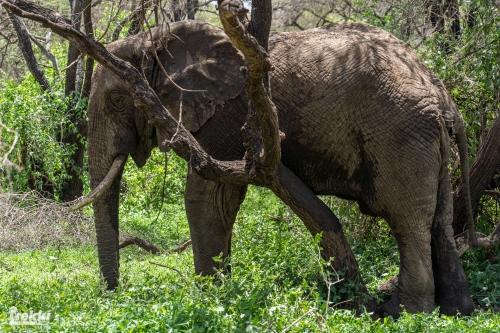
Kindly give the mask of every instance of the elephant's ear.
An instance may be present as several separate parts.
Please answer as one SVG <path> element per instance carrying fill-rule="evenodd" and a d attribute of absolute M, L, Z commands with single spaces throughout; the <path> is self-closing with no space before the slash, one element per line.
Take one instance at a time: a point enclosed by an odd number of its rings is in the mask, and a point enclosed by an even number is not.
<path fill-rule="evenodd" d="M 170 77 L 177 85 L 185 89 L 198 90 L 198 92 L 182 92 L 182 119 L 185 127 L 195 133 L 215 112 L 216 106 L 224 104 L 227 100 L 232 99 L 239 95 L 246 85 L 246 62 L 243 56 L 233 45 L 222 29 L 214 27 L 208 24 L 194 21 L 182 21 L 170 25 L 171 32 L 177 37 L 169 38 L 167 46 L 168 52 L 164 50 L 158 50 L 159 57 Z M 152 79 L 151 83 L 161 100 L 174 117 L 179 118 L 179 112 L 181 104 L 181 93 L 163 73 L 161 69 L 157 68 L 157 64 L 148 67 L 152 74 Z"/>

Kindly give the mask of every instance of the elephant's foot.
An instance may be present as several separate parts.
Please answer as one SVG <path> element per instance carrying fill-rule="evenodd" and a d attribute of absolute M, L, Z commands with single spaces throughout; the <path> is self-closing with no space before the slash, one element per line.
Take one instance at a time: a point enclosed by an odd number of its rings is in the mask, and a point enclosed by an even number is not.
<path fill-rule="evenodd" d="M 400 304 L 399 291 L 396 291 L 396 292 L 392 298 L 388 301 L 380 305 L 379 310 L 381 317 L 387 317 L 391 316 L 395 319 L 399 318 L 400 314 L 400 313 L 403 309 Z"/>
<path fill-rule="evenodd" d="M 422 295 L 410 294 L 404 294 L 401 289 L 398 288 L 395 293 L 393 297 L 388 301 L 384 303 L 380 306 L 380 313 L 382 317 L 386 317 L 391 316 L 395 319 L 399 318 L 401 311 L 405 310 L 411 313 L 415 313 L 420 312 L 430 313 L 434 311 L 436 307 L 434 300 L 434 293 L 430 294 L 426 297 L 422 297 Z"/>
<path fill-rule="evenodd" d="M 448 285 L 443 287 L 436 283 L 436 302 L 440 309 L 440 313 L 445 315 L 454 316 L 458 314 L 465 315 L 469 315 L 476 309 L 470 295 L 466 281 L 461 283 L 454 283 L 452 288 Z"/>
<path fill-rule="evenodd" d="M 381 316 L 379 308 L 375 300 L 371 299 L 364 305 L 364 306 L 367 313 L 370 314 L 371 317 L 373 321 L 374 321 L 381 318 Z"/>

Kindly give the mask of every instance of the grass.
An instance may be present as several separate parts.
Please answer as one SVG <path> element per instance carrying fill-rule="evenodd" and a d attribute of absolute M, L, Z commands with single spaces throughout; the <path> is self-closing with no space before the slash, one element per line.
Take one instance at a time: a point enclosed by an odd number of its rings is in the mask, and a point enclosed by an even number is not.
<path fill-rule="evenodd" d="M 100 284 L 96 249 L 92 242 L 75 246 L 49 247 L 21 252 L 0 252 L 0 331 L 13 332 L 333 332 L 500 332 L 500 317 L 493 309 L 498 305 L 499 265 L 491 265 L 482 261 L 480 253 L 468 253 L 464 260 L 472 291 L 481 306 L 490 307 L 463 318 L 441 316 L 437 313 L 412 315 L 405 312 L 397 322 L 390 318 L 373 323 L 367 314 L 357 317 L 351 311 L 334 309 L 342 291 L 334 289 L 329 299 L 316 243 L 299 220 L 266 189 L 251 187 L 236 222 L 233 239 L 232 276 L 219 275 L 217 280 L 195 276 L 191 248 L 179 254 L 153 256 L 136 247 L 127 247 L 121 251 L 121 283 L 117 292 L 109 292 L 102 289 Z M 145 172 L 137 172 L 132 165 L 127 167 L 123 197 L 122 231 L 147 239 L 164 248 L 173 248 L 189 237 L 182 199 L 183 182 L 179 180 L 170 182 L 160 218 L 156 221 L 159 209 L 162 178 L 162 156 L 156 153 Z M 398 255 L 388 229 L 380 219 L 369 226 L 378 233 L 361 234 L 356 226 L 347 222 L 357 208 L 339 202 L 332 202 L 337 214 L 342 219 L 370 291 L 374 293 L 379 284 L 397 273 Z M 10 310 L 14 306 L 17 313 L 50 312 L 50 322 L 37 326 L 10 326 Z M 168 166 L 170 172 L 179 175 L 185 166 L 181 161 L 171 160 Z M 140 185 L 145 176 L 148 180 L 148 194 Z M 168 267 L 160 267 L 149 262 L 154 262 Z M 148 169 L 154 165 L 157 170 Z"/>

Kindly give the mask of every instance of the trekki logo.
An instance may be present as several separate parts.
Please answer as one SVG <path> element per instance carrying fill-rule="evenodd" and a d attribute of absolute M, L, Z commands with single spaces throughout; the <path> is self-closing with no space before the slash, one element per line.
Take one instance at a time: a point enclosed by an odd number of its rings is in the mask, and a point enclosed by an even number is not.
<path fill-rule="evenodd" d="M 34 312 L 31 310 L 27 313 L 22 312 L 18 312 L 16 307 L 11 307 L 9 311 L 10 313 L 10 320 L 9 324 L 13 326 L 24 325 L 44 325 L 48 324 L 50 319 L 51 313 L 49 312 L 41 312 L 43 311 Z"/>

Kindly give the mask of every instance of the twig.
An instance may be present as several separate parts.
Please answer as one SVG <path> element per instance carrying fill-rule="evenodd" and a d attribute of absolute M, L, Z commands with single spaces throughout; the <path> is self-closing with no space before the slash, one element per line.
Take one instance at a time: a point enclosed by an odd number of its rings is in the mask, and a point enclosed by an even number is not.
<path fill-rule="evenodd" d="M 294 326 L 302 319 L 307 315 L 312 312 L 315 312 L 316 310 L 315 308 L 311 308 L 311 309 L 298 318 L 283 330 L 282 329 L 281 333 L 285 333 L 286 332 Z"/>
<path fill-rule="evenodd" d="M 48 50 L 36 39 L 39 38 L 29 33 L 28 34 L 30 38 L 34 43 L 51 62 L 52 62 L 53 68 L 57 73 L 59 77 L 60 81 L 62 81 L 63 80 L 59 68 L 57 58 Z"/>
<path fill-rule="evenodd" d="M 168 74 L 158 56 L 156 50 L 154 46 L 154 39 L 151 30 L 151 28 L 145 16 L 145 9 L 144 0 L 141 1 L 142 5 L 142 12 L 144 21 L 146 24 L 150 36 L 151 44 L 151 48 L 153 52 L 153 54 L 160 68 L 169 81 L 178 89 L 182 92 L 204 92 L 207 90 L 194 90 L 186 89 L 181 87 L 171 79 L 170 75 Z M 162 43 L 163 45 L 163 40 Z M 166 50 L 166 45 L 165 48 Z"/>
<path fill-rule="evenodd" d="M 180 253 L 184 251 L 186 249 L 192 244 L 192 240 L 189 240 L 187 241 L 179 246 L 179 247 L 166 251 L 167 254 L 176 253 Z"/>
<path fill-rule="evenodd" d="M 64 72 L 65 71 L 71 67 L 78 63 L 78 61 L 85 55 L 82 53 L 81 52 L 77 59 L 67 66 L 60 71 L 60 72 Z"/>
<path fill-rule="evenodd" d="M 13 163 L 8 160 L 8 157 L 13 151 L 14 150 L 19 138 L 18 132 L 9 128 L 0 121 L 0 127 L 4 128 L 6 131 L 14 135 L 14 139 L 12 144 L 11 144 L 10 148 L 4 155 L 2 159 L 2 165 L 7 166 L 15 166 Z M 21 168 L 17 166 L 18 170 Z M 0 133 L 1 135 L 1 130 Z"/>
<path fill-rule="evenodd" d="M 145 7 L 150 8 L 152 4 L 152 0 L 145 2 L 144 6 L 137 8 L 132 12 L 118 24 L 113 32 L 112 37 L 112 41 L 114 41 L 118 40 L 120 32 L 126 24 L 134 19 L 135 19 L 135 17 L 139 15 L 144 8 Z"/>
<path fill-rule="evenodd" d="M 500 198 L 500 192 L 492 190 L 485 190 L 483 193 L 483 194 L 491 196 L 497 198 L 497 199 Z"/>
<path fill-rule="evenodd" d="M 149 263 L 155 265 L 172 270 L 178 273 L 179 275 L 183 280 L 187 285 L 188 283 L 187 281 L 181 272 L 178 269 L 164 265 L 157 263 L 149 261 Z"/>
<path fill-rule="evenodd" d="M 332 306 L 335 307 L 339 305 L 345 303 L 353 301 L 351 300 L 353 299 L 348 299 L 350 300 L 346 300 L 335 304 Z"/>

